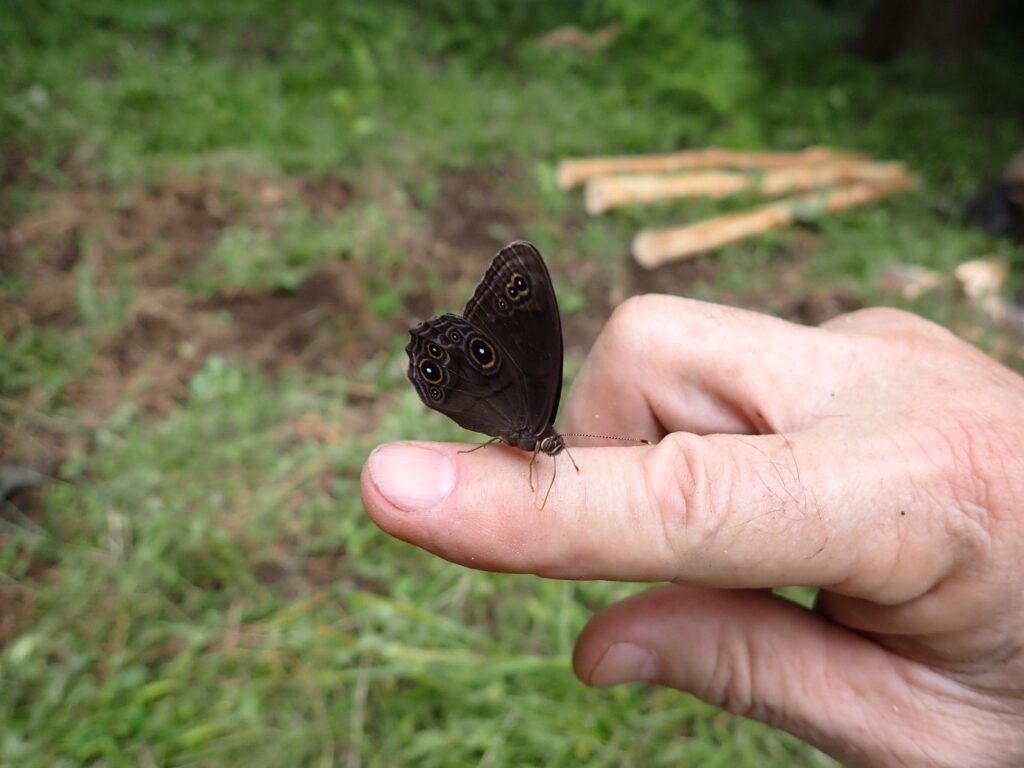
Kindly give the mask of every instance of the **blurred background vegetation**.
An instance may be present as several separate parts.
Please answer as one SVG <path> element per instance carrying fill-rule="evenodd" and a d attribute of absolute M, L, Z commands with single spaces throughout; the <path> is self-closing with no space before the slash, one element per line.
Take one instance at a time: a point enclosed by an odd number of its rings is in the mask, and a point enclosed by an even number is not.
<path fill-rule="evenodd" d="M 725 713 L 677 692 L 635 686 L 605 691 L 586 690 L 569 671 L 573 638 L 593 611 L 636 587 L 481 574 L 450 565 L 389 539 L 367 521 L 358 498 L 358 473 L 368 451 L 383 439 L 466 437 L 422 405 L 404 378 L 406 327 L 436 311 L 459 309 L 497 247 L 519 236 L 537 242 L 552 268 L 565 318 L 569 380 L 614 305 L 632 293 L 657 290 L 745 306 L 810 324 L 867 304 L 897 304 L 941 321 L 1021 370 L 1020 342 L 991 329 L 949 289 L 906 300 L 879 287 L 879 274 L 893 262 L 947 271 L 964 260 L 995 254 L 1015 270 L 1007 292 L 1019 284 L 1023 246 L 963 223 L 962 207 L 1024 144 L 1022 13 L 1009 2 L 961 50 L 907 36 L 883 50 L 864 41 L 869 4 L 784 0 L 637 2 L 630 0 L 433 0 L 421 3 L 44 0 L 6 5 L 0 23 L 0 765 L 747 766 L 827 765 L 831 761 L 787 735 Z M 553 182 L 560 158 L 709 146 L 789 150 L 821 143 L 903 161 L 923 180 L 918 190 L 648 274 L 630 261 L 628 243 L 639 226 L 689 221 L 751 204 L 751 199 L 667 204 L 593 219 Z M 613 32 L 604 46 L 555 43 L 548 33 L 566 25 Z"/>

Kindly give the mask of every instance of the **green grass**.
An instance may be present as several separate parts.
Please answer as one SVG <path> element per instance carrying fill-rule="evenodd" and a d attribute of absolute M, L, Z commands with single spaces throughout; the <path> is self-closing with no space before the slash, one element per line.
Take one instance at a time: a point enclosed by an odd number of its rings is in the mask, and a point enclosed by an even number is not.
<path fill-rule="evenodd" d="M 213 296 L 293 291 L 326 264 L 349 264 L 363 305 L 335 321 L 350 326 L 354 352 L 341 375 L 290 367 L 266 371 L 239 349 L 207 356 L 175 406 L 152 413 L 129 392 L 99 419 L 72 391 L 132 320 L 138 253 L 107 253 L 114 267 L 100 269 L 90 250 L 105 242 L 95 222 L 78 235 L 85 255 L 71 274 L 69 321 L 13 326 L 0 347 L 0 434 L 43 429 L 51 416 L 76 435 L 38 510 L 27 516 L 0 508 L 0 586 L 30 606 L 0 649 L 0 766 L 240 765 L 741 766 L 829 765 L 831 761 L 786 734 L 726 714 L 678 692 L 638 686 L 595 692 L 575 681 L 568 662 L 575 636 L 594 611 L 637 587 L 482 574 L 450 565 L 385 536 L 366 518 L 358 497 L 358 470 L 374 444 L 397 437 L 458 438 L 462 432 L 421 405 L 404 378 L 405 301 L 422 293 L 438 309 L 458 308 L 492 245 L 521 235 L 539 241 L 566 280 L 557 288 L 566 316 L 598 313 L 576 271 L 620 285 L 629 275 L 623 258 L 635 229 L 737 208 L 750 201 L 671 205 L 586 219 L 578 196 L 557 191 L 553 167 L 562 156 L 710 145 L 791 148 L 830 143 L 905 161 L 923 178 L 921 190 L 812 224 L 821 245 L 795 265 L 807 290 L 840 287 L 870 303 L 895 301 L 874 287 L 879 271 L 894 260 L 942 269 L 990 252 L 1024 264 L 1023 249 L 935 214 L 951 210 L 1024 142 L 1018 111 L 1021 51 L 1001 29 L 971 67 L 945 71 L 916 56 L 874 67 L 840 52 L 865 3 L 825 9 L 808 2 L 632 3 L 625 0 L 384 3 L 69 2 L 50 0 L 0 14 L 0 167 L 20 169 L 4 193 L 2 213 L 16 220 L 47 208 L 54 194 L 96 184 L 117 206 L 139 187 L 160 189 L 170 174 L 286 180 L 338 173 L 354 185 L 351 204 L 329 217 L 290 200 L 267 218 L 241 203 L 191 270 L 164 287 L 199 305 Z M 767 307 L 796 236 L 788 232 L 722 250 L 690 292 L 699 297 Z M 499 217 L 472 236 L 457 279 L 426 260 L 455 177 L 485 173 L 502 194 Z M 602 51 L 547 50 L 537 37 L 563 22 L 598 27 L 620 22 L 621 37 Z M 47 254 L 26 252 L 20 270 L 0 274 L 0 306 L 26 300 Z M 963 311 L 942 294 L 903 304 L 943 322 L 963 321 Z M 173 245 L 156 237 L 141 254 L 150 257 Z"/>

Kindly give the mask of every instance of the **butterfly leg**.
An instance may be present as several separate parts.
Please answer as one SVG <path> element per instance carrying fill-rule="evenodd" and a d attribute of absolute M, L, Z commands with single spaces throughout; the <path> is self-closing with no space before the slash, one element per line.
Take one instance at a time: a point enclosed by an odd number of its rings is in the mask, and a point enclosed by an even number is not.
<path fill-rule="evenodd" d="M 557 458 L 552 455 L 552 477 L 541 506 L 541 510 L 545 506 L 553 486 L 557 472 Z M 579 471 L 577 467 L 577 472 Z"/>
<path fill-rule="evenodd" d="M 540 449 L 536 446 L 532 454 L 528 471 L 529 485 L 532 494 L 536 491 L 533 480 L 533 473 L 536 460 Z"/>
<path fill-rule="evenodd" d="M 478 445 L 470 449 L 466 450 L 460 450 L 459 453 L 466 454 L 474 452 L 482 448 L 490 445 L 497 442 L 502 438 L 494 437 L 486 442 Z"/>

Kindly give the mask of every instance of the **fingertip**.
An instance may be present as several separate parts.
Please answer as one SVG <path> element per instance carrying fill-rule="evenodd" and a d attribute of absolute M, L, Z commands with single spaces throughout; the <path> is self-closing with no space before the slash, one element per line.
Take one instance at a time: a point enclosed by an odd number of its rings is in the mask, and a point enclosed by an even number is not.
<path fill-rule="evenodd" d="M 655 682 L 662 669 L 662 661 L 656 650 L 656 643 L 649 642 L 647 635 L 653 626 L 649 620 L 651 608 L 687 592 L 703 592 L 704 590 L 672 585 L 652 588 L 614 604 L 595 614 L 579 634 L 572 658 L 574 673 L 584 684 L 595 687 L 605 687 L 631 681 Z"/>
<path fill-rule="evenodd" d="M 363 479 L 384 501 L 399 510 L 414 514 L 432 510 L 445 501 L 454 489 L 456 480 L 456 467 L 451 446 L 438 443 L 412 442 L 395 442 L 379 445 L 370 455 L 364 468 Z"/>

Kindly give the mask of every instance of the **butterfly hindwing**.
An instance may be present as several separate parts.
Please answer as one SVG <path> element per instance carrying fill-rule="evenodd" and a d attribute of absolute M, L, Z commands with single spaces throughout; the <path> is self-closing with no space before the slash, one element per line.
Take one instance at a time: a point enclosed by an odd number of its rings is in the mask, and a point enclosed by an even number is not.
<path fill-rule="evenodd" d="M 408 375 L 424 403 L 452 419 L 464 428 L 500 437 L 511 433 L 517 427 L 515 415 L 525 408 L 523 393 L 518 385 L 518 377 L 508 371 L 510 363 L 493 341 L 463 318 L 449 313 L 427 321 L 411 331 L 411 339 L 406 349 L 409 356 Z"/>

